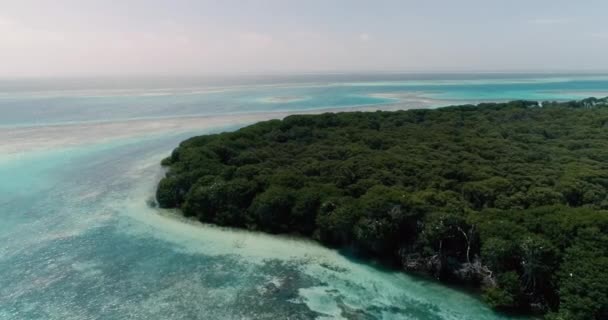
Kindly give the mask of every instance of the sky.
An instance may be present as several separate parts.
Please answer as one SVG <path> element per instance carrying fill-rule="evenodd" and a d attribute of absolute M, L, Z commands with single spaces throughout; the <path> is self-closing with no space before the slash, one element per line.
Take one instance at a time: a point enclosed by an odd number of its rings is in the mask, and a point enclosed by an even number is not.
<path fill-rule="evenodd" d="M 394 0 L 215 0 L 0 0 L 0 77 L 119 75 L 201 75 L 222 73 L 422 72 L 608 72 L 608 1 L 602 0 Z"/>

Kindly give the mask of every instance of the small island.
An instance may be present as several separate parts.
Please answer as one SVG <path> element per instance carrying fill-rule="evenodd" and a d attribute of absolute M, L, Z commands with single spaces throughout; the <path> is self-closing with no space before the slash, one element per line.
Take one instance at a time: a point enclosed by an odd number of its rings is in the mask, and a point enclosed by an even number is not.
<path fill-rule="evenodd" d="M 161 163 L 169 169 L 157 188 L 157 201 L 162 208 L 179 208 L 184 215 L 195 217 L 204 222 L 267 232 L 297 234 L 315 239 L 326 245 L 351 249 L 361 255 L 384 260 L 408 271 L 429 274 L 440 280 L 480 288 L 484 301 L 498 310 L 511 312 L 542 313 L 549 319 L 573 320 L 608 319 L 608 99 L 589 99 L 562 103 L 521 101 L 390 112 L 352 112 L 289 116 L 284 119 L 261 122 L 233 132 L 193 137 L 183 142 Z"/>

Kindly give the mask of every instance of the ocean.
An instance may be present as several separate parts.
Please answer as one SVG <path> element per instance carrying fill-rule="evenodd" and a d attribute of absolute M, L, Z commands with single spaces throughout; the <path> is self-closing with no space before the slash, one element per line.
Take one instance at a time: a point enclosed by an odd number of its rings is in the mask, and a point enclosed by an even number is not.
<path fill-rule="evenodd" d="M 0 319 L 438 319 L 513 319 L 490 310 L 473 294 L 393 270 L 305 240 L 209 226 L 182 218 L 174 211 L 154 209 L 148 205 L 163 171 L 159 163 L 179 142 L 191 136 L 235 129 L 254 122 L 299 113 L 353 110 L 387 110 L 442 107 L 447 105 L 520 99 L 533 100 L 565 100 L 608 96 L 608 75 L 434 74 L 255 76 L 168 78 L 0 79 Z"/>

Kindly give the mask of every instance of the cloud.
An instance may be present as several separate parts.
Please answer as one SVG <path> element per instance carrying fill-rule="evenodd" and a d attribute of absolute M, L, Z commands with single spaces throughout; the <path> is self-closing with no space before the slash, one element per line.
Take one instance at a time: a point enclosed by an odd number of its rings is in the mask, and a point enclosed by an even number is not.
<path fill-rule="evenodd" d="M 245 48 L 254 49 L 263 49 L 269 47 L 273 43 L 273 39 L 271 35 L 261 33 L 253 32 L 246 32 L 239 35 L 240 44 Z"/>
<path fill-rule="evenodd" d="M 536 25 L 554 25 L 565 24 L 571 22 L 571 19 L 565 18 L 536 18 L 534 19 L 528 20 L 528 23 Z"/>
<path fill-rule="evenodd" d="M 361 33 L 359 36 L 359 38 L 361 41 L 366 42 L 370 40 L 371 38 L 371 36 L 367 33 Z"/>
<path fill-rule="evenodd" d="M 11 19 L 4 17 L 0 17 L 0 27 L 4 27 L 11 26 L 15 24 L 15 21 Z"/>
<path fill-rule="evenodd" d="M 597 32 L 595 33 L 591 33 L 590 36 L 591 38 L 598 39 L 608 39 L 608 32 Z"/>
<path fill-rule="evenodd" d="M 33 28 L 29 26 L 18 23 L 16 20 L 0 17 L 0 50 L 10 50 L 20 48 L 25 48 L 42 47 L 63 42 L 66 38 L 66 34 L 62 32 L 37 28 Z"/>

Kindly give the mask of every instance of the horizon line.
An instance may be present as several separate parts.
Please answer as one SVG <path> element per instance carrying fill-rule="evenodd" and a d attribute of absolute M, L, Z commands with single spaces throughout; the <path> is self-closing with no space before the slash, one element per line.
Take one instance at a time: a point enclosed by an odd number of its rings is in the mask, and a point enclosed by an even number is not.
<path fill-rule="evenodd" d="M 0 80 L 61 79 L 81 79 L 86 78 L 93 79 L 142 78 L 195 78 L 218 77 L 257 76 L 305 76 L 358 75 L 498 75 L 502 74 L 507 75 L 608 75 L 608 70 L 400 70 L 396 71 L 368 70 L 351 70 L 349 71 L 269 71 L 265 72 L 261 71 L 216 71 L 203 73 L 199 72 L 195 73 L 127 73 L 123 74 L 115 73 L 102 74 L 96 73 L 84 74 L 30 75 L 0 76 Z"/>

